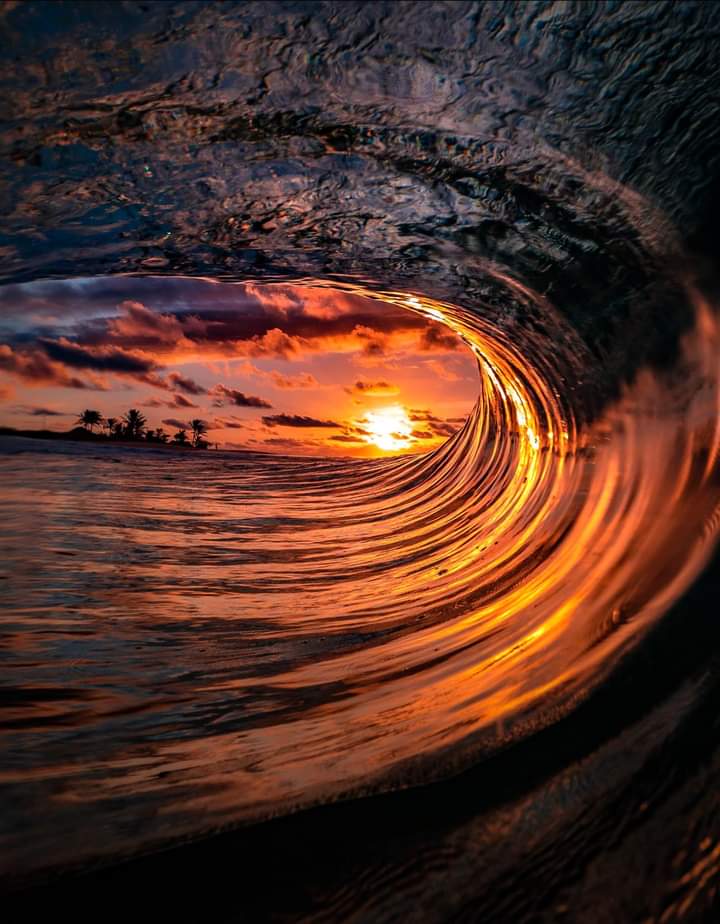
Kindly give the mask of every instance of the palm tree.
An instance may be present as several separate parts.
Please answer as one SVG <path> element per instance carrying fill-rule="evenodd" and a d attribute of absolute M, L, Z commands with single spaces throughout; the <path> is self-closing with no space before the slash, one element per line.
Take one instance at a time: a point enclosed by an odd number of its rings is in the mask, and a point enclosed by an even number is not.
<path fill-rule="evenodd" d="M 105 418 L 105 423 L 104 425 L 108 432 L 108 436 L 111 437 L 116 432 L 116 428 L 119 423 L 117 419 L 113 417 Z"/>
<path fill-rule="evenodd" d="M 126 435 L 132 439 L 139 439 L 145 430 L 146 420 L 145 416 L 137 409 L 131 408 L 123 417 Z"/>
<path fill-rule="evenodd" d="M 197 447 L 200 442 L 202 437 L 208 430 L 207 424 L 202 419 L 193 419 L 190 423 L 193 435 L 193 446 Z"/>
<path fill-rule="evenodd" d="M 155 437 L 158 442 L 163 443 L 168 443 L 168 435 L 163 428 L 157 428 L 155 431 Z"/>
<path fill-rule="evenodd" d="M 188 443 L 187 434 L 185 429 L 180 429 L 173 438 L 173 442 L 174 442 L 180 445 L 185 445 Z"/>
<path fill-rule="evenodd" d="M 86 430 L 88 429 L 92 432 L 95 425 L 99 425 L 103 419 L 102 414 L 98 411 L 89 409 L 85 409 L 78 417 L 78 422 L 81 423 Z"/>

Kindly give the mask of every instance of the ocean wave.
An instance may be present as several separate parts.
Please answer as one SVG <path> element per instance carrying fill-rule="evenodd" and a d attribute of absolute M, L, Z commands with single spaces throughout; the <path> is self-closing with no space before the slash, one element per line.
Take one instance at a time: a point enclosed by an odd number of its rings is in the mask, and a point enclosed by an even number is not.
<path fill-rule="evenodd" d="M 647 7 L 576 5 L 553 13 L 544 5 L 427 5 L 427 21 L 412 39 L 405 34 L 399 5 L 356 5 L 332 38 L 322 27 L 330 10 L 305 14 L 293 4 L 255 5 L 128 11 L 122 26 L 134 39 L 114 66 L 74 38 L 78 25 L 66 8 L 56 29 L 29 38 L 21 23 L 37 16 L 35 3 L 2 13 L 29 55 L 0 71 L 0 80 L 20 84 L 0 144 L 8 166 L 2 282 L 128 275 L 214 282 L 355 294 L 423 315 L 458 334 L 478 359 L 479 399 L 461 430 L 429 455 L 363 461 L 217 453 L 201 459 L 110 447 L 44 450 L 8 440 L 0 452 L 5 504 L 3 726 L 8 742 L 0 775 L 6 799 L 0 838 L 9 878 L 127 855 L 329 802 L 442 781 L 533 742 L 583 710 L 651 640 L 714 554 L 720 518 L 720 351 L 715 273 L 688 244 L 688 226 L 707 186 L 696 175 L 704 139 L 685 144 L 688 126 L 707 122 L 706 102 L 678 61 L 666 8 L 655 6 L 654 59 L 668 58 L 660 76 L 693 118 L 661 120 L 661 93 L 625 99 L 635 71 L 612 63 L 622 25 L 638 27 Z M 707 694 L 688 672 L 675 716 L 672 728 Z M 619 744 L 605 760 L 617 785 L 638 770 Z M 687 33 L 701 43 L 708 13 L 683 4 Z M 585 29 L 608 54 L 601 67 L 577 51 Z M 560 49 L 563 23 L 576 39 L 561 68 L 544 43 Z M 597 67 L 604 90 L 590 109 L 583 75 Z M 638 738 L 664 741 L 658 705 Z M 572 761 L 545 789 L 586 778 Z M 54 62 L 43 78 L 31 62 L 39 47 Z M 441 60 L 430 36 L 437 33 L 451 52 Z M 541 843 L 552 825 L 539 821 Z"/>

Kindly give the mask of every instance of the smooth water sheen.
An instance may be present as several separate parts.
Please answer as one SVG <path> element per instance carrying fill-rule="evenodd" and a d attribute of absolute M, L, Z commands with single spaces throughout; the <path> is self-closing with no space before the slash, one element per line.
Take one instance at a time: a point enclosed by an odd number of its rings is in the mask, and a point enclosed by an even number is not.
<path fill-rule="evenodd" d="M 319 804 L 429 783 L 498 759 L 514 785 L 462 783 L 452 812 L 443 786 L 418 790 L 417 823 L 383 853 L 384 825 L 403 827 L 366 799 L 380 830 L 342 882 L 321 881 L 311 900 L 332 919 L 386 920 L 417 906 L 432 919 L 539 920 L 675 920 L 710 905 L 719 868 L 717 596 L 684 597 L 714 552 L 720 518 L 720 351 L 713 215 L 705 212 L 718 165 L 716 91 L 720 22 L 713 4 L 473 4 L 329 3 L 47 5 L 27 3 L 2 11 L 8 55 L 0 70 L 8 117 L 0 141 L 5 166 L 2 282 L 130 273 L 319 286 L 354 291 L 434 318 L 461 334 L 479 361 L 479 401 L 463 429 L 431 455 L 368 461 L 168 452 L 3 439 L 0 445 L 3 748 L 0 852 L 9 878 L 126 855 Z"/>

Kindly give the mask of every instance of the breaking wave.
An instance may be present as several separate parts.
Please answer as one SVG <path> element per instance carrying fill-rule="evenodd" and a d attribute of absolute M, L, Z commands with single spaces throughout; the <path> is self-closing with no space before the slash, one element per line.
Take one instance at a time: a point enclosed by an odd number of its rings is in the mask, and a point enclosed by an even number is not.
<path fill-rule="evenodd" d="M 508 12 L 506 26 L 460 4 L 430 6 L 417 38 L 405 38 L 399 11 L 389 8 L 378 33 L 373 10 L 354 6 L 333 39 L 289 5 L 272 6 L 299 31 L 266 28 L 266 5 L 226 6 L 212 14 L 226 18 L 224 39 L 211 37 L 203 5 L 160 29 L 157 10 L 125 13 L 139 68 L 98 98 L 97 75 L 106 66 L 84 46 L 53 45 L 58 75 L 28 73 L 1 145 L 10 164 L 3 282 L 120 273 L 181 275 L 257 285 L 325 286 L 421 313 L 458 333 L 478 358 L 478 403 L 460 431 L 431 454 L 369 461 L 216 453 L 200 460 L 136 449 L 46 450 L 7 440 L 0 459 L 6 501 L 3 597 L 5 683 L 2 846 L 11 875 L 117 857 L 326 802 L 445 779 L 572 716 L 651 636 L 710 560 L 720 524 L 720 345 L 713 279 L 687 249 L 670 174 L 677 147 L 669 130 L 656 157 L 638 119 L 620 118 L 609 90 L 591 120 L 541 48 L 531 66 L 523 43 L 505 44 L 511 20 L 540 15 L 533 3 Z M 604 19 L 635 17 L 641 4 L 591 12 L 597 44 L 616 42 Z M 418 49 L 436 29 L 455 50 L 442 64 Z M 387 77 L 409 59 L 408 80 L 391 90 Z M 674 34 L 658 11 L 657 42 Z M 686 29 L 702 31 L 700 4 Z M 606 87 L 622 87 L 623 73 L 604 77 Z M 325 60 L 292 50 L 320 46 Z M 642 181 L 637 163 L 644 153 L 651 167 Z M 535 34 L 524 19 L 510 34 Z M 395 36 L 375 58 L 380 34 Z M 35 16 L 30 3 L 8 18 Z M 482 46 L 487 63 L 469 65 Z M 557 16 L 580 17 L 583 4 Z"/>

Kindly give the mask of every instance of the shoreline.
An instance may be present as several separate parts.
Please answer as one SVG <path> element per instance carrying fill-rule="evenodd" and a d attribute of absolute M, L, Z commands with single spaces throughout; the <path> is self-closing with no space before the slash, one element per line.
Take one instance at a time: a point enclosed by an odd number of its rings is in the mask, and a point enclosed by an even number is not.
<path fill-rule="evenodd" d="M 116 439 L 84 431 L 80 428 L 69 431 L 39 430 L 22 430 L 6 426 L 0 426 L 0 437 L 14 437 L 52 441 L 65 441 L 74 443 L 145 449 L 152 448 L 184 452 L 197 450 L 190 444 L 184 445 L 172 442 L 165 443 L 161 441 Z M 211 447 L 196 447 L 206 450 Z"/>
<path fill-rule="evenodd" d="M 72 431 L 68 432 L 33 430 L 24 431 L 5 426 L 0 426 L 0 438 L 34 439 L 39 441 L 64 442 L 96 448 L 102 446 L 113 448 L 129 448 L 139 450 L 160 450 L 176 452 L 183 454 L 196 451 L 196 447 L 169 442 L 133 441 L 103 437 L 98 434 L 90 434 L 86 436 L 72 435 Z M 292 454 L 282 454 L 278 452 L 266 451 L 249 448 L 230 448 L 210 445 L 206 447 L 198 447 L 203 453 L 228 453 L 276 459 L 320 460 L 353 461 L 363 462 L 380 460 L 377 458 L 370 458 L 350 456 L 323 456 Z"/>

